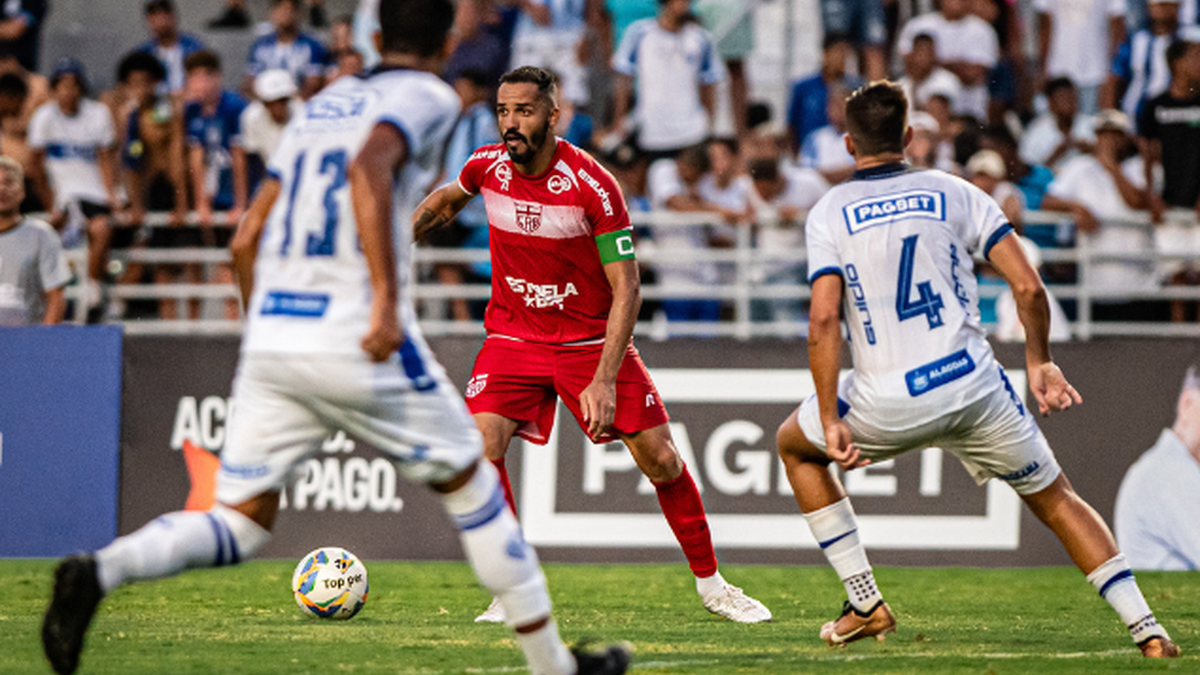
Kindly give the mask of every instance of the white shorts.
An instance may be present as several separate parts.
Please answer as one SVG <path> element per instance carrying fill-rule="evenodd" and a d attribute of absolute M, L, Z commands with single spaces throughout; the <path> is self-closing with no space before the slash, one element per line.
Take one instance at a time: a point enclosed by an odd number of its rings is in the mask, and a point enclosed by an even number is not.
<path fill-rule="evenodd" d="M 906 430 L 885 430 L 874 424 L 867 414 L 843 403 L 857 399 L 853 392 L 854 382 L 852 374 L 839 383 L 839 408 L 863 457 L 876 462 L 886 460 L 910 450 L 936 446 L 956 456 L 979 485 L 994 477 L 1005 481 L 1019 494 L 1033 494 L 1049 486 L 1062 471 L 1051 449 L 1028 409 L 1008 387 L 1000 386 L 977 401 L 928 422 Z M 797 416 L 800 428 L 808 440 L 823 451 L 826 446 L 817 400 L 814 394 L 800 405 Z"/>
<path fill-rule="evenodd" d="M 482 438 L 464 402 L 424 344 L 419 344 L 381 364 L 351 356 L 242 354 L 233 388 L 234 403 L 217 483 L 216 499 L 225 504 L 238 504 L 269 491 L 279 491 L 296 479 L 306 460 L 317 453 L 323 440 L 339 429 L 354 435 L 390 456 L 407 479 L 429 483 L 444 482 L 466 469 L 482 455 Z"/>

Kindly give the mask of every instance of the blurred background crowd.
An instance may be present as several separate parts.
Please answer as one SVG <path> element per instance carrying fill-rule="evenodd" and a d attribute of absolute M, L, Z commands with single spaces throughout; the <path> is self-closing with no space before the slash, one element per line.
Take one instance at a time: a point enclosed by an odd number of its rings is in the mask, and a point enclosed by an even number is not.
<path fill-rule="evenodd" d="M 559 136 L 598 155 L 618 179 L 633 213 L 685 212 L 707 221 L 703 227 L 640 226 L 640 247 L 665 251 L 729 249 L 746 243 L 766 252 L 803 248 L 803 216 L 830 185 L 850 178 L 854 164 L 843 143 L 845 96 L 862 82 L 886 77 L 898 80 L 909 94 L 914 140 L 908 149 L 910 163 L 956 173 L 993 195 L 1027 239 L 1029 254 L 1084 245 L 1101 255 L 1088 271 L 1095 320 L 1195 322 L 1195 301 L 1147 302 L 1145 293 L 1170 285 L 1200 284 L 1198 268 L 1187 260 L 1165 263 L 1157 257 L 1181 231 L 1160 225 L 1165 219 L 1195 221 L 1200 199 L 1200 0 L 459 0 L 454 41 L 442 75 L 462 97 L 463 113 L 447 150 L 445 180 L 451 180 L 476 146 L 499 141 L 491 105 L 499 75 L 515 65 L 547 66 L 561 79 Z M 109 249 L 223 247 L 250 199 L 288 118 L 321 88 L 374 66 L 373 0 L 192 0 L 185 11 L 170 0 L 107 2 L 100 18 L 124 28 L 109 31 L 69 0 L 6 0 L 0 4 L 0 152 L 16 161 L 0 167 L 21 181 L 0 181 L 0 212 L 16 200 L 22 213 L 43 213 L 66 247 L 88 251 L 77 272 L 90 321 L 201 316 L 200 300 L 185 296 L 123 302 L 105 290 L 118 283 L 229 283 L 227 267 L 180 261 L 152 264 L 110 261 Z M 739 273 L 730 262 L 648 257 L 647 281 L 680 294 L 647 304 L 647 317 L 705 323 L 729 318 L 729 301 L 701 290 L 730 284 Z M 486 249 L 487 226 L 482 204 L 474 204 L 428 245 L 448 249 Z M 760 286 L 803 284 L 804 265 L 785 254 L 753 266 L 751 282 Z M 487 283 L 486 262 L 431 264 L 426 276 L 444 284 Z M 783 80 L 772 90 L 755 70 L 764 33 L 783 40 Z M 804 302 L 785 293 L 752 304 L 756 320 L 804 321 Z M 87 18 L 46 46 L 41 32 L 58 5 Z M 982 307 L 985 323 L 1016 331 L 1015 313 L 1002 297 Z M 458 297 L 435 307 L 445 320 L 480 318 L 478 303 Z M 1050 282 L 1078 282 L 1078 265 L 1048 262 L 1043 269 Z M 142 35 L 127 44 L 97 44 L 94 35 L 130 35 L 134 24 Z M 1074 318 L 1077 303 L 1065 300 L 1056 310 Z M 233 320 L 239 308 L 229 298 L 221 311 Z M 998 283 L 981 264 L 981 283 Z"/>

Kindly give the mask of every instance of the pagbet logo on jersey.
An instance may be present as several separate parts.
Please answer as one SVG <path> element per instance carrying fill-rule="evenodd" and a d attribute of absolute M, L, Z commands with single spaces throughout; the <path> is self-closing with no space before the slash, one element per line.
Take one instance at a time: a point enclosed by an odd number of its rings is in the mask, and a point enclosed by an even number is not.
<path fill-rule="evenodd" d="M 892 194 L 862 199 L 842 207 L 849 233 L 853 235 L 869 228 L 899 219 L 914 217 L 922 217 L 938 220 L 945 220 L 945 194 L 938 191 L 922 189 L 915 189 Z"/>
<path fill-rule="evenodd" d="M 523 231 L 527 233 L 532 233 L 541 227 L 542 205 L 536 203 L 514 200 L 516 221 L 517 226 Z"/>

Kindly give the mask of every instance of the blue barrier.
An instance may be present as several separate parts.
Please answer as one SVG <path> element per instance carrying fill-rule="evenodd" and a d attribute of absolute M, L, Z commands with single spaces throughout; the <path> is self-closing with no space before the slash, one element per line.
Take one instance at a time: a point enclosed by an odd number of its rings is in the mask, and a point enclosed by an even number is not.
<path fill-rule="evenodd" d="M 103 545 L 116 536 L 122 356 L 122 333 L 119 327 L 57 327 L 0 328 L 0 515 L 0 557 L 39 557 L 58 556 Z"/>

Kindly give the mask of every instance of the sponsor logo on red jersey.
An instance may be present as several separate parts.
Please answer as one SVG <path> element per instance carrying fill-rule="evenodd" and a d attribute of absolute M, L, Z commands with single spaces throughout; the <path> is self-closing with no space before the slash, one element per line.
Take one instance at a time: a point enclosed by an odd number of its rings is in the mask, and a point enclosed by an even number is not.
<path fill-rule="evenodd" d="M 509 276 L 504 278 L 511 290 L 524 296 L 525 306 L 540 309 L 554 307 L 562 310 L 565 299 L 571 296 L 579 294 L 575 284 L 568 282 L 562 287 L 558 284 L 538 284 L 529 282 L 524 279 Z"/>
<path fill-rule="evenodd" d="M 486 387 L 488 375 L 486 374 L 480 374 L 472 377 L 468 382 L 465 393 L 465 398 L 473 398 L 482 392 Z"/>
<path fill-rule="evenodd" d="M 553 194 L 561 194 L 572 187 L 572 181 L 567 177 L 562 175 L 556 174 L 548 178 L 547 187 Z"/>
<path fill-rule="evenodd" d="M 495 177 L 500 181 L 502 190 L 507 191 L 510 189 L 510 182 L 512 178 L 512 169 L 507 163 L 500 163 L 495 170 Z"/>
<path fill-rule="evenodd" d="M 542 205 L 537 203 L 514 200 L 516 223 L 521 230 L 527 233 L 533 233 L 541 226 Z"/>

